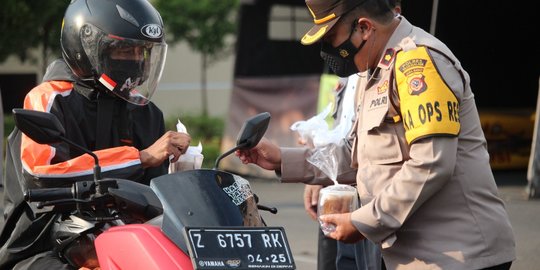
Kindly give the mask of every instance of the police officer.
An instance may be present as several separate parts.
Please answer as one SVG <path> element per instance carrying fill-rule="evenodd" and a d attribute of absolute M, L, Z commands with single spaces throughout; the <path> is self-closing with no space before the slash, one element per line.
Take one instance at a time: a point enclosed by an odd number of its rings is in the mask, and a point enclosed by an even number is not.
<path fill-rule="evenodd" d="M 165 61 L 167 45 L 165 41 L 161 16 L 147 0 L 99 0 L 93 1 L 73 0 L 66 10 L 61 31 L 62 58 L 50 64 L 42 82 L 25 96 L 24 108 L 52 113 L 57 116 L 64 127 L 68 139 L 92 151 L 98 156 L 104 177 L 119 177 L 147 184 L 153 178 L 167 173 L 168 157 L 174 155 L 173 162 L 186 151 L 191 139 L 188 134 L 170 131 L 165 132 L 162 112 L 150 100 L 158 84 Z M 65 186 L 74 181 L 92 179 L 93 159 L 63 142 L 48 146 L 36 143 L 15 129 L 9 138 L 4 186 L 4 218 L 1 224 L 0 247 L 0 269 L 72 269 L 48 250 L 53 249 L 49 231 L 55 215 L 50 212 L 39 211 L 34 204 L 23 201 L 23 191 L 37 186 L 54 187 Z"/>
<path fill-rule="evenodd" d="M 314 18 L 315 26 L 301 39 L 304 45 L 321 42 L 321 56 L 339 76 L 345 76 L 367 70 L 368 82 L 356 93 L 357 112 L 350 158 L 344 149 L 341 165 L 342 172 L 357 167 L 356 183 L 362 206 L 352 213 L 321 216 L 322 222 L 335 224 L 337 229 L 328 236 L 344 242 L 355 242 L 365 238 L 380 244 L 387 269 L 509 269 L 515 257 L 515 242 L 512 228 L 503 202 L 498 196 L 497 188 L 489 164 L 489 157 L 468 75 L 446 45 L 426 32 L 412 25 L 402 16 L 396 17 L 385 2 L 380 0 L 307 0 L 306 4 Z M 244 163 L 255 163 L 264 168 L 277 170 L 283 182 L 329 183 L 320 172 L 305 163 L 310 150 L 280 148 L 263 139 L 257 147 L 249 151 L 240 151 L 236 153 Z"/>

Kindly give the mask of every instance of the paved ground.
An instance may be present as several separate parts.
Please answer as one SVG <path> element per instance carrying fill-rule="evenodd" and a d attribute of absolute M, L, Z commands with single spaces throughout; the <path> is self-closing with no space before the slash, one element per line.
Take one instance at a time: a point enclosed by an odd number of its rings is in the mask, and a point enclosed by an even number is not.
<path fill-rule="evenodd" d="M 262 204 L 277 207 L 279 211 L 277 215 L 266 213 L 262 214 L 269 226 L 283 226 L 287 234 L 298 270 L 311 270 L 316 269 L 317 240 L 317 223 L 309 218 L 304 211 L 302 200 L 304 184 L 282 184 L 275 181 L 251 180 L 252 187 L 259 197 Z M 515 233 L 517 244 L 517 260 L 513 263 L 512 270 L 521 270 L 540 269 L 540 200 L 527 200 L 525 195 L 526 171 L 503 171 L 494 173 L 499 187 L 501 197 L 505 200 Z"/>

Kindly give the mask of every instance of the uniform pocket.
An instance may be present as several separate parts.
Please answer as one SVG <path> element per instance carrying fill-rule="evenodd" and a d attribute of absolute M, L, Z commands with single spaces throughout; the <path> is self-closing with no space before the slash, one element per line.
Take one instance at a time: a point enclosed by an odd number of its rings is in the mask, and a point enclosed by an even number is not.
<path fill-rule="evenodd" d="M 396 124 L 388 124 L 383 122 L 380 126 L 372 129 L 367 132 L 366 141 L 364 142 L 365 148 L 365 155 L 371 164 L 388 164 L 402 162 L 403 160 L 403 153 L 402 153 Z"/>

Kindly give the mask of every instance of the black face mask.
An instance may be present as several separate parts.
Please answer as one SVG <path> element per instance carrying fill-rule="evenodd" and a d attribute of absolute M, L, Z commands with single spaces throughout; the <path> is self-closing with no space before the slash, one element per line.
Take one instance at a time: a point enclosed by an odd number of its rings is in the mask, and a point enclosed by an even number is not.
<path fill-rule="evenodd" d="M 320 54 L 322 58 L 325 62 L 333 71 L 337 76 L 342 77 L 347 77 L 351 75 L 359 72 L 359 71 L 354 62 L 354 57 L 362 48 L 365 45 L 366 41 L 362 41 L 362 42 L 358 48 L 354 46 L 350 40 L 356 24 L 354 24 L 349 38 L 337 47 L 334 47 L 330 44 L 326 42 L 322 42 L 321 52 Z"/>
<path fill-rule="evenodd" d="M 105 67 L 110 67 L 105 72 L 111 79 L 117 83 L 117 87 L 119 91 L 115 93 L 123 96 L 127 98 L 131 89 L 137 86 L 142 84 L 147 78 L 147 74 L 145 67 L 145 61 L 129 60 L 107 59 Z"/>

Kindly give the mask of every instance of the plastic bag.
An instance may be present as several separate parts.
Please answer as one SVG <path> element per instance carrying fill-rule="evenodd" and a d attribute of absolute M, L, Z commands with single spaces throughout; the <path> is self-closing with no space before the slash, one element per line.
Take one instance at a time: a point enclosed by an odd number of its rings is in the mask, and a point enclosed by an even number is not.
<path fill-rule="evenodd" d="M 299 133 L 301 139 L 305 142 L 310 146 L 315 146 L 315 141 L 317 136 L 323 136 L 321 131 L 328 131 L 328 125 L 325 119 L 329 114 L 332 108 L 331 102 L 322 112 L 305 121 L 297 121 L 291 125 L 290 129 Z"/>
<path fill-rule="evenodd" d="M 202 146 L 201 142 L 196 146 L 189 146 L 185 153 L 179 157 L 179 159 L 175 162 L 170 162 L 169 169 L 169 173 L 173 173 L 179 171 L 184 171 L 189 170 L 200 169 L 201 168 L 204 157 L 202 153 Z M 188 133 L 184 124 L 179 120 L 176 126 L 178 132 Z"/>
<path fill-rule="evenodd" d="M 299 121 L 290 126 L 292 131 L 297 131 L 303 140 L 309 143 L 309 145 L 314 147 L 311 155 L 307 159 L 307 161 L 319 169 L 337 184 L 338 163 L 339 161 L 336 155 L 336 149 L 338 144 L 346 135 L 348 131 L 347 123 L 341 123 L 333 129 L 330 130 L 326 121 L 325 120 L 332 108 L 332 104 L 329 104 L 322 112 L 306 121 Z"/>
<path fill-rule="evenodd" d="M 321 147 L 316 147 L 312 153 L 306 160 L 313 165 L 318 168 L 332 180 L 334 184 L 338 184 L 337 180 L 338 162 L 337 158 L 335 154 L 336 150 L 336 144 L 332 143 Z"/>

